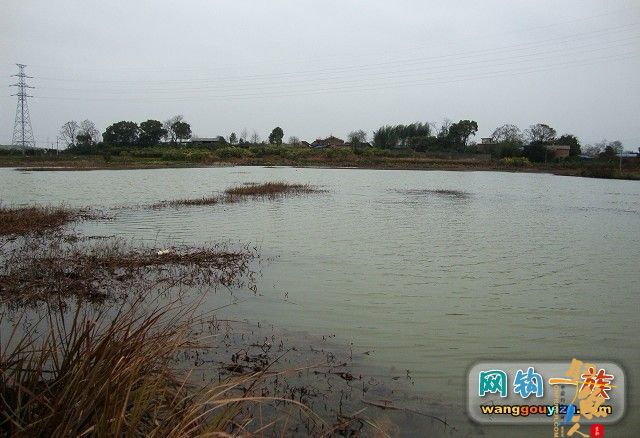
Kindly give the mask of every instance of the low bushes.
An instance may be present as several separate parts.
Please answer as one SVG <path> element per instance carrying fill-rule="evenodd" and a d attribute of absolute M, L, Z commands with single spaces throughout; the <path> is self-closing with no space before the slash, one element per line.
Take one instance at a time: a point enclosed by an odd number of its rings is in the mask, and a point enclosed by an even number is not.
<path fill-rule="evenodd" d="M 502 158 L 497 162 L 501 165 L 512 167 L 523 167 L 530 166 L 531 162 L 525 157 L 504 157 L 506 158 Z"/>
<path fill-rule="evenodd" d="M 236 158 L 240 158 L 249 157 L 255 155 L 249 150 L 244 148 L 232 146 L 226 146 L 228 147 L 223 147 L 219 149 L 215 150 L 215 156 L 216 156 L 222 159 Z"/>

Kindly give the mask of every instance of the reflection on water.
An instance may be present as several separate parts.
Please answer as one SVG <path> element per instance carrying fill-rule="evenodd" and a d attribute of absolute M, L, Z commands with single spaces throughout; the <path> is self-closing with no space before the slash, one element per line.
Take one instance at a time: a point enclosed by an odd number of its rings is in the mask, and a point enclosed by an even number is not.
<path fill-rule="evenodd" d="M 270 168 L 208 168 L 200 169 L 70 172 L 23 172 L 0 168 L 0 196 L 5 203 L 64 203 L 74 206 L 91 205 L 114 208 L 115 219 L 99 223 L 88 222 L 79 226 L 83 232 L 123 236 L 154 242 L 199 243 L 224 240 L 258 245 L 263 256 L 274 260 L 264 268 L 257 295 L 228 310 L 231 317 L 259 319 L 285 328 L 323 335 L 335 333 L 338 340 L 360 351 L 372 351 L 366 359 L 393 373 L 411 372 L 415 391 L 454 409 L 447 416 L 465 424 L 463 415 L 466 371 L 478 359 L 538 360 L 603 359 L 619 362 L 626 370 L 631 383 L 627 418 L 611 432 L 640 423 L 638 398 L 633 394 L 639 382 L 634 369 L 639 362 L 640 341 L 636 335 L 640 305 L 638 290 L 640 250 L 640 186 L 637 182 L 587 179 L 534 174 Z M 329 192 L 269 201 L 157 210 L 130 207 L 162 201 L 217 194 L 233 185 L 274 180 L 314 184 Z"/>

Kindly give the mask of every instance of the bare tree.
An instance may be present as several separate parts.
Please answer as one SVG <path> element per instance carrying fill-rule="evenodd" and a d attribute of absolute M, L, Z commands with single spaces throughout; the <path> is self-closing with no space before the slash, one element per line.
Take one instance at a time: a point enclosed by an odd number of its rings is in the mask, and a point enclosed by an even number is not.
<path fill-rule="evenodd" d="M 596 143 L 592 146 L 589 146 L 585 149 L 589 151 L 584 153 L 595 156 L 606 151 L 608 147 L 609 148 L 616 153 L 622 153 L 624 149 L 622 142 L 618 140 L 609 142 L 611 141 L 604 139 L 601 141 Z"/>
<path fill-rule="evenodd" d="M 495 129 L 492 135 L 492 141 L 496 143 L 523 143 L 523 136 L 520 129 L 516 126 L 511 124 L 505 124 Z"/>
<path fill-rule="evenodd" d="M 100 132 L 92 121 L 87 119 L 81 122 L 79 127 L 79 131 L 80 131 L 78 135 L 83 135 L 91 139 L 94 144 L 101 142 L 102 136 Z"/>
<path fill-rule="evenodd" d="M 184 120 L 184 116 L 180 115 L 176 115 L 163 122 L 163 127 L 167 132 L 166 138 L 172 143 L 176 143 L 177 137 L 176 133 L 173 127 Z"/>
<path fill-rule="evenodd" d="M 597 157 L 602 151 L 602 150 L 597 144 L 595 145 L 587 145 L 583 148 L 582 149 L 583 154 L 587 156 L 593 157 Z"/>
<path fill-rule="evenodd" d="M 251 136 L 251 143 L 255 145 L 259 144 L 261 139 L 259 135 L 255 130 Z"/>
<path fill-rule="evenodd" d="M 76 138 L 80 125 L 75 121 L 68 121 L 61 127 L 60 134 L 61 139 L 69 146 L 75 146 L 76 142 Z"/>
<path fill-rule="evenodd" d="M 248 132 L 246 128 L 245 128 L 241 131 L 240 138 L 241 142 L 247 142 L 249 139 L 248 135 L 249 136 Z"/>
<path fill-rule="evenodd" d="M 437 135 L 438 138 L 445 138 L 449 135 L 449 131 L 453 123 L 450 119 L 445 118 L 442 123 L 440 127 L 439 131 Z M 435 128 L 435 123 L 434 126 Z"/>
<path fill-rule="evenodd" d="M 289 145 L 298 146 L 301 144 L 300 139 L 296 136 L 290 136 L 288 139 L 288 143 Z"/>

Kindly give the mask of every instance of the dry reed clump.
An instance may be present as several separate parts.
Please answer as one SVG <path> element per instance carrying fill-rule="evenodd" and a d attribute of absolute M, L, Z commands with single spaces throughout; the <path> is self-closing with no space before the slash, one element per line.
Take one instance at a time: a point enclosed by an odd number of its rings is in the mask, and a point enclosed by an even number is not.
<path fill-rule="evenodd" d="M 219 204 L 225 202 L 224 198 L 216 196 L 205 197 L 192 199 L 188 199 L 168 201 L 164 201 L 153 205 L 154 208 L 160 208 L 166 206 L 193 206 L 210 205 L 214 205 Z"/>
<path fill-rule="evenodd" d="M 225 190 L 223 194 L 219 196 L 207 196 L 200 198 L 165 201 L 154 204 L 152 208 L 160 208 L 168 206 L 178 207 L 179 206 L 193 206 L 212 205 L 239 202 L 250 198 L 257 199 L 261 198 L 274 199 L 291 195 L 314 193 L 322 191 L 306 184 L 298 184 L 283 182 L 268 182 L 266 183 L 247 183 L 241 186 L 233 187 Z"/>
<path fill-rule="evenodd" d="M 258 198 L 265 197 L 271 199 L 291 194 L 304 194 L 318 192 L 318 190 L 306 184 L 298 184 L 276 181 L 277 182 L 257 183 L 249 183 L 242 186 L 234 187 L 225 190 L 225 194 L 229 197 L 233 198 L 240 197 L 238 198 L 249 197 Z"/>
<path fill-rule="evenodd" d="M 132 247 L 120 239 L 109 239 L 89 244 L 80 239 L 68 239 L 58 236 L 46 236 L 38 239 L 27 239 L 7 245 L 0 254 L 0 300 L 18 303 L 32 303 L 53 298 L 74 296 L 95 301 L 124 297 L 136 292 L 141 293 L 146 291 L 183 286 L 246 286 L 255 291 L 256 272 L 252 271 L 250 262 L 258 257 L 257 250 L 246 245 L 238 250 L 229 250 L 223 245 L 213 245 L 197 247 L 173 247 L 162 250 Z"/>
<path fill-rule="evenodd" d="M 155 436 L 159 437 L 281 435 L 293 433 L 320 436 L 332 434 L 332 429 L 303 403 L 290 398 L 263 396 L 259 388 L 265 373 L 254 373 L 198 387 L 190 381 L 189 372 L 176 367 L 180 353 L 205 343 L 206 339 L 193 339 L 194 307 L 186 308 L 174 302 L 150 311 L 137 301 L 128 307 L 123 306 L 112 313 L 90 311 L 80 307 L 70 314 L 50 308 L 44 321 L 23 330 L 20 324 L 14 324 L 13 331 L 0 347 L 0 436 Z"/>
<path fill-rule="evenodd" d="M 10 236 L 30 234 L 40 234 L 58 229 L 65 225 L 78 219 L 88 217 L 87 213 L 61 206 L 38 206 L 16 207 L 7 207 L 0 204 L 0 236 Z"/>
<path fill-rule="evenodd" d="M 458 190 L 446 189 L 411 189 L 400 191 L 400 193 L 408 195 L 433 195 L 437 196 L 464 199 L 468 198 L 472 195 L 470 193 Z"/>

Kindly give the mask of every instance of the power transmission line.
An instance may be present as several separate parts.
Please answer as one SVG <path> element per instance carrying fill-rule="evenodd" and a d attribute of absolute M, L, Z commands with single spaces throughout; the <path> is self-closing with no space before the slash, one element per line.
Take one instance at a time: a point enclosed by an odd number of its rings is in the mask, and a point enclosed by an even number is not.
<path fill-rule="evenodd" d="M 596 46 L 592 43 L 564 48 L 545 49 L 526 53 L 515 53 L 494 57 L 431 66 L 393 69 L 388 71 L 372 72 L 362 72 L 357 75 L 326 75 L 318 80 L 303 76 L 280 81 L 263 81 L 259 83 L 221 83 L 209 86 L 209 81 L 204 81 L 197 86 L 177 84 L 168 84 L 164 86 L 150 84 L 149 88 L 137 86 L 133 91 L 129 85 L 113 88 L 100 87 L 100 93 L 110 95 L 129 95 L 135 93 L 142 96 L 148 93 L 157 93 L 161 94 L 193 91 L 199 93 L 221 91 L 243 92 L 259 89 L 261 93 L 268 91 L 276 91 L 280 88 L 292 89 L 298 85 L 309 85 L 310 80 L 316 88 L 323 85 L 335 86 L 352 84 L 361 85 L 366 82 L 405 79 L 422 79 L 440 76 L 448 77 L 455 73 L 471 73 L 470 68 L 476 67 L 481 69 L 492 68 L 503 66 L 507 67 L 511 66 L 534 67 L 550 65 L 549 56 L 557 54 L 564 55 L 563 61 L 574 61 L 575 55 L 588 55 L 599 60 L 603 57 L 596 52 L 606 51 L 610 55 L 614 55 L 613 49 L 621 49 L 627 46 L 637 47 L 640 34 L 609 42 L 614 44 Z M 92 93 L 95 89 L 87 88 L 49 87 L 45 85 L 44 89 L 48 91 L 59 91 L 75 93 Z"/>
<path fill-rule="evenodd" d="M 634 16 L 630 13 L 637 9 L 628 7 L 606 11 L 595 14 L 563 20 L 536 26 L 518 28 L 517 31 L 485 33 L 481 35 L 475 35 L 472 41 L 476 42 L 490 38 L 511 36 L 515 33 L 521 35 L 537 31 L 561 26 L 565 28 L 569 25 L 580 22 L 598 20 L 604 17 L 624 14 L 626 18 Z M 79 71 L 98 72 L 123 72 L 127 74 L 136 73 L 153 73 L 158 71 L 183 73 L 191 71 L 200 72 L 207 69 L 207 66 L 173 67 L 127 67 L 123 66 L 113 67 L 104 66 L 98 67 L 80 67 L 75 64 L 71 67 L 67 65 L 46 65 L 35 65 L 44 69 L 69 69 L 75 72 Z M 415 59 L 415 55 L 408 55 L 412 52 L 420 52 L 429 47 L 423 43 L 410 47 L 404 47 L 404 51 L 410 59 Z M 324 66 L 328 63 L 336 62 L 336 56 L 332 54 L 326 58 L 314 57 L 320 65 Z M 272 65 L 263 61 L 256 61 L 246 66 L 280 66 L 280 62 Z M 369 53 L 362 53 L 357 57 L 367 60 L 380 54 L 376 51 Z M 388 63 L 396 63 L 401 60 L 389 59 Z M 219 72 L 221 66 L 216 66 L 212 71 Z M 353 62 L 354 56 L 350 54 L 348 60 Z M 307 63 L 309 57 L 305 55 L 302 59 Z M 454 45 L 446 42 L 440 45 L 449 46 Z M 139 82 L 145 83 L 149 80 L 145 78 Z M 306 71 L 298 72 L 294 71 L 289 74 L 303 73 Z M 621 28 L 620 23 L 614 28 Z M 630 24 L 638 26 L 635 22 Z M 318 71 L 315 67 L 312 71 Z M 276 76 L 282 73 L 275 73 Z M 448 56 L 458 56 L 453 54 Z M 627 24 L 622 26 L 626 28 Z M 74 81 L 77 79 L 69 79 Z"/>
<path fill-rule="evenodd" d="M 18 93 L 11 95 L 19 97 L 18 98 L 13 134 L 12 145 L 20 147 L 24 152 L 28 147 L 35 148 L 35 141 L 32 129 L 27 101 L 27 98 L 32 96 L 27 94 L 27 90 L 34 87 L 27 84 L 25 79 L 33 78 L 25 74 L 24 70 L 27 65 L 21 64 L 16 64 L 19 69 L 19 74 L 11 75 L 18 78 L 18 82 L 9 86 L 18 87 Z"/>
<path fill-rule="evenodd" d="M 435 85 L 441 85 L 507 76 L 525 75 L 562 69 L 566 67 L 582 67 L 601 63 L 608 60 L 625 60 L 634 59 L 640 52 L 634 50 L 630 51 L 592 58 L 580 59 L 562 62 L 540 64 L 539 66 L 525 66 L 512 69 L 504 69 L 475 73 L 463 73 L 454 75 L 439 73 L 435 76 L 419 78 L 382 84 L 355 84 L 340 82 L 329 84 L 324 88 L 317 87 L 312 84 L 307 87 L 290 91 L 265 89 L 253 92 L 249 90 L 224 94 L 218 94 L 198 93 L 194 95 L 158 97 L 154 96 L 144 97 L 145 101 L 196 101 L 206 99 L 228 99 L 232 100 L 303 96 L 330 93 L 365 92 L 389 89 Z M 140 101 L 141 96 L 115 96 L 111 97 L 101 96 L 70 97 L 66 96 L 38 96 L 38 99 L 94 101 Z"/>
<path fill-rule="evenodd" d="M 334 65 L 327 67 L 298 70 L 291 70 L 284 62 L 280 71 L 270 73 L 243 75 L 234 74 L 229 76 L 221 75 L 209 75 L 197 78 L 179 79 L 155 79 L 148 77 L 141 79 L 94 79 L 62 77 L 38 76 L 37 79 L 42 81 L 82 83 L 111 84 L 118 86 L 134 86 L 139 87 L 144 85 L 159 86 L 176 85 L 176 86 L 192 84 L 200 86 L 210 83 L 218 84 L 222 80 L 234 83 L 252 83 L 289 78 L 296 80 L 302 77 L 319 77 L 342 76 L 346 74 L 380 74 L 389 69 L 400 69 L 404 67 L 418 69 L 425 65 L 432 66 L 434 62 L 448 64 L 451 60 L 456 61 L 494 56 L 509 56 L 514 53 L 525 53 L 530 50 L 542 49 L 549 46 L 556 52 L 565 45 L 567 50 L 572 50 L 571 45 L 583 40 L 589 47 L 606 42 L 602 38 L 610 36 L 616 37 L 621 34 L 626 37 L 633 37 L 638 35 L 630 32 L 638 29 L 639 22 L 632 22 L 625 25 L 576 33 L 572 33 L 540 40 L 475 50 L 456 51 L 440 55 L 392 59 L 370 63 L 346 65 Z M 167 71 L 163 69 L 155 69 L 156 73 Z M 373 72 L 383 69 L 380 73 Z"/>

